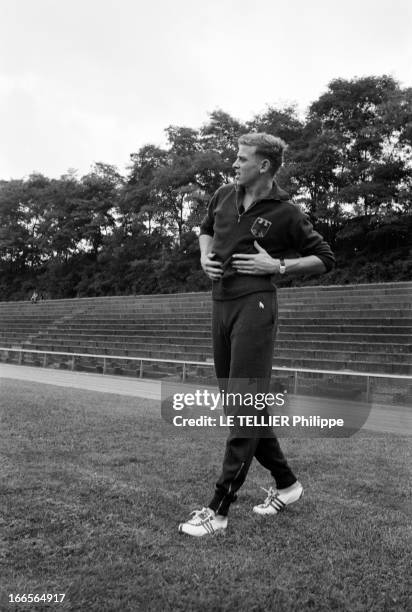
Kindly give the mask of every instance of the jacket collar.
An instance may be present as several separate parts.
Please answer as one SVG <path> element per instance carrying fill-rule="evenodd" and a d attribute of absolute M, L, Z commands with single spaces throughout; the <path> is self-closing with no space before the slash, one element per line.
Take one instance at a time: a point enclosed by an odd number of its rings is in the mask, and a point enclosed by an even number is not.
<path fill-rule="evenodd" d="M 286 191 L 279 187 L 279 186 L 275 180 L 273 182 L 272 188 L 268 195 L 261 199 L 272 199 L 276 201 L 284 201 L 289 199 L 289 195 Z M 239 185 L 235 182 L 234 184 L 236 192 L 243 197 L 245 191 L 244 187 Z"/>

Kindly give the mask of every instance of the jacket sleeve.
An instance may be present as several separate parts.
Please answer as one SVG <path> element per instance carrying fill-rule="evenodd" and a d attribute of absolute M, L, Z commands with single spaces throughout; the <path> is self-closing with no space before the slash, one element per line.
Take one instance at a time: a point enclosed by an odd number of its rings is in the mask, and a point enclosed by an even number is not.
<path fill-rule="evenodd" d="M 292 238 L 295 248 L 302 256 L 315 255 L 324 263 L 327 272 L 331 270 L 335 264 L 335 257 L 329 245 L 317 231 L 315 231 L 307 216 L 300 210 L 296 209 L 297 213 L 292 228 Z"/>
<path fill-rule="evenodd" d="M 213 237 L 214 233 L 214 214 L 217 204 L 219 196 L 220 188 L 214 194 L 210 200 L 208 205 L 208 209 L 206 214 L 202 220 L 200 226 L 200 235 L 204 234 L 209 235 Z"/>

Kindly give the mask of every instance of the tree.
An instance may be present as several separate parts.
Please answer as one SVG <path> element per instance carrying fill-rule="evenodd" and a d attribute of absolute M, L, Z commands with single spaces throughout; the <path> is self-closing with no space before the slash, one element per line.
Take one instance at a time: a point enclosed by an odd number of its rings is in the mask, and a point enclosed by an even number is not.
<path fill-rule="evenodd" d="M 220 109 L 218 109 L 210 113 L 209 120 L 200 130 L 201 143 L 205 157 L 199 158 L 198 163 L 198 169 L 202 177 L 202 185 L 207 192 L 211 195 L 222 183 L 228 182 L 233 175 L 233 171 L 232 166 L 235 161 L 238 147 L 237 142 L 239 136 L 247 131 L 247 126 Z"/>
<path fill-rule="evenodd" d="M 319 121 L 321 133 L 332 133 L 335 151 L 338 156 L 334 171 L 338 179 L 336 197 L 340 202 L 362 207 L 364 214 L 368 215 L 381 209 L 390 208 L 396 201 L 403 183 L 410 185 L 411 169 L 406 162 L 411 153 L 408 138 L 412 109 L 409 91 L 402 91 L 397 82 L 391 77 L 385 75 L 380 77 L 367 77 L 350 80 L 336 79 L 329 84 L 328 91 L 309 107 L 309 121 Z"/>
<path fill-rule="evenodd" d="M 82 177 L 81 183 L 82 187 L 82 197 L 79 203 L 78 214 L 78 220 L 83 227 L 82 238 L 90 244 L 94 255 L 98 255 L 97 254 L 102 245 L 104 236 L 112 232 L 116 224 L 116 213 L 119 203 L 120 191 L 123 184 L 123 179 L 116 168 L 111 165 L 98 162 L 95 164 L 90 173 Z"/>
<path fill-rule="evenodd" d="M 28 231 L 25 225 L 27 214 L 24 203 L 25 198 L 24 191 L 24 183 L 22 180 L 0 181 L 0 256 L 1 260 L 11 265 L 16 269 L 20 266 L 24 267 L 27 253 L 27 247 Z"/>
<path fill-rule="evenodd" d="M 122 224 L 126 232 L 130 233 L 133 222 L 137 219 L 145 223 L 150 234 L 157 217 L 162 194 L 158 190 L 154 180 L 155 172 L 166 164 L 167 156 L 167 151 L 153 145 L 145 145 L 136 153 L 130 155 L 132 163 L 129 169 L 129 174 L 122 195 L 119 207 L 122 217 Z"/>

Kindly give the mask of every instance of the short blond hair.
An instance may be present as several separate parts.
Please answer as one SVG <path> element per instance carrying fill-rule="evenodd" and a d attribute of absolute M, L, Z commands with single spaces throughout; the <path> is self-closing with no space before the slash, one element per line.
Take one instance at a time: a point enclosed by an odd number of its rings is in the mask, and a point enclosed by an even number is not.
<path fill-rule="evenodd" d="M 256 147 L 256 154 L 269 160 L 271 165 L 273 175 L 275 175 L 278 170 L 281 166 L 283 162 L 284 152 L 288 146 L 281 138 L 265 133 L 252 133 L 241 135 L 238 139 L 238 144 Z"/>

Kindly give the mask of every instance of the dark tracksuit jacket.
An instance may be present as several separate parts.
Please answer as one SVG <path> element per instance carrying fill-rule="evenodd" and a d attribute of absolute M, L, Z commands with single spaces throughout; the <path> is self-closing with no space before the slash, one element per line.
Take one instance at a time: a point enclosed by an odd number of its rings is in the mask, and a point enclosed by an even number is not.
<path fill-rule="evenodd" d="M 223 262 L 223 276 L 212 284 L 213 312 L 212 328 L 215 369 L 220 389 L 230 393 L 246 392 L 251 380 L 255 380 L 255 392 L 267 393 L 269 389 L 277 318 L 276 286 L 272 275 L 244 275 L 237 273 L 231 264 L 233 253 L 257 253 L 254 244 L 255 239 L 273 258 L 295 258 L 300 256 L 315 255 L 325 263 L 326 271 L 334 266 L 334 257 L 329 246 L 298 207 L 289 201 L 287 194 L 274 183 L 271 194 L 254 202 L 245 212 L 242 207 L 243 189 L 231 184 L 224 185 L 216 191 L 210 202 L 207 213 L 200 226 L 200 233 L 213 236 L 212 250 L 215 254 L 214 260 Z M 236 498 L 236 492 L 244 482 L 253 457 L 271 472 L 278 488 L 286 488 L 295 482 L 296 478 L 289 467 L 272 430 L 261 438 L 256 434 L 249 437 L 239 436 L 239 432 L 231 431 L 227 441 L 222 473 L 216 484 L 216 490 L 209 507 L 221 514 L 226 515 L 230 505 Z"/>

